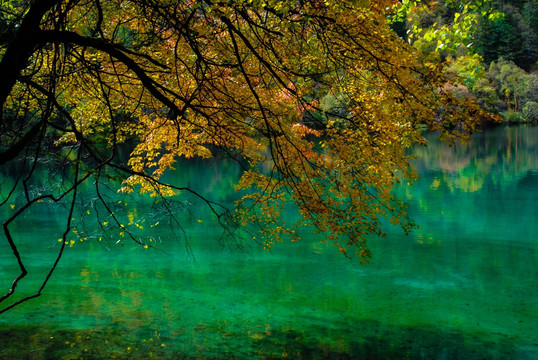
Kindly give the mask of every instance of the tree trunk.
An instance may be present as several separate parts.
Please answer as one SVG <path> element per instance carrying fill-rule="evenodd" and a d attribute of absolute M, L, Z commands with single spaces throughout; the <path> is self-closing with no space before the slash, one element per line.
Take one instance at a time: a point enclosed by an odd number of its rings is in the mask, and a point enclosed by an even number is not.
<path fill-rule="evenodd" d="M 6 51 L 0 63 L 0 74 L 2 74 L 2 80 L 0 83 L 0 108 L 3 108 L 5 102 L 12 89 L 16 82 L 19 75 L 26 65 L 35 48 L 35 42 L 32 36 L 38 31 L 42 19 L 45 14 L 62 0 L 35 0 L 32 4 L 28 12 L 20 24 L 18 29 L 8 43 Z M 16 24 L 10 24 L 10 27 L 14 28 Z M 0 117 L 0 128 L 3 121 Z"/>

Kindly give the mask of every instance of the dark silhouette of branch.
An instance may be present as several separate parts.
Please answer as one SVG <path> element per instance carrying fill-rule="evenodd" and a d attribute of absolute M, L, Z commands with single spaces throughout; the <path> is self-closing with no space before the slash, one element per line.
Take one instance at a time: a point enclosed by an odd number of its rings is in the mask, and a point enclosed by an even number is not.
<path fill-rule="evenodd" d="M 71 229 L 71 224 L 77 197 L 79 185 L 89 178 L 90 174 L 87 174 L 80 178 L 80 167 L 79 169 L 81 151 L 78 151 L 78 161 L 75 162 L 75 176 L 73 185 L 66 191 L 58 197 L 54 197 L 51 195 L 40 196 L 29 201 L 23 206 L 5 222 L 3 224 L 4 233 L 13 252 L 16 258 L 21 272 L 14 280 L 11 287 L 7 293 L 0 297 L 0 304 L 13 295 L 18 284 L 28 273 L 9 229 L 9 225 L 26 210 L 39 201 L 47 199 L 57 202 L 72 192 L 72 199 L 67 218 L 66 226 L 62 238 L 62 244 L 54 261 L 39 289 L 33 294 L 25 297 L 3 308 L 0 308 L 0 314 L 1 314 L 24 302 L 40 296 L 42 292 L 52 275 L 63 254 L 67 240 L 67 236 Z"/>
<path fill-rule="evenodd" d="M 33 142 L 35 138 L 43 128 L 45 122 L 38 122 L 32 126 L 28 132 L 18 141 L 14 144 L 10 146 L 6 151 L 0 152 L 0 165 L 7 163 L 16 158 L 19 153 L 25 148 Z"/>
<path fill-rule="evenodd" d="M 40 23 L 44 15 L 51 9 L 61 1 L 59 0 L 37 0 L 32 2 L 29 10 L 15 33 L 7 45 L 7 48 L 0 62 L 0 74 L 2 74 L 2 80 L 0 83 L 0 108 L 3 108 L 5 101 L 12 89 L 21 72 L 26 66 L 28 60 L 34 50 L 36 43 L 34 36 L 39 30 Z M 0 129 L 3 120 L 0 117 Z"/>

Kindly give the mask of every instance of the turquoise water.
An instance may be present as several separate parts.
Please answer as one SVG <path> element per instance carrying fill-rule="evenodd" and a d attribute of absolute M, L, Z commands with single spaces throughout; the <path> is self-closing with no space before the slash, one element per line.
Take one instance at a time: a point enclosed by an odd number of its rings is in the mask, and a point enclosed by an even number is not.
<path fill-rule="evenodd" d="M 372 263 L 361 266 L 358 261 L 343 258 L 334 247 L 319 243 L 319 235 L 307 234 L 302 242 L 277 244 L 270 253 L 251 243 L 225 243 L 219 228 L 203 206 L 190 197 L 173 206 L 182 229 L 146 199 L 117 204 L 117 212 L 134 226 L 144 213 L 146 221 L 138 223 L 138 232 L 158 243 L 158 250 L 138 247 L 114 230 L 104 234 L 95 228 L 95 207 L 82 208 L 75 217 L 78 223 L 75 246 L 69 247 L 42 296 L 0 316 L 0 359 L 151 358 L 262 359 L 537 359 L 538 351 L 538 127 L 504 127 L 477 134 L 470 145 L 451 148 L 433 141 L 426 147 L 416 149 L 416 165 L 421 177 L 415 185 L 397 190 L 410 205 L 410 214 L 422 228 L 406 237 L 397 228 L 389 229 L 386 239 L 371 238 Z M 44 203 L 27 214 L 13 229 L 30 272 L 18 291 L 23 295 L 36 289 L 59 249 L 58 238 L 66 217 L 61 208 L 52 213 Z M 232 163 L 208 164 L 198 162 L 183 166 L 173 175 L 176 181 L 210 193 L 220 202 L 233 201 L 233 187 L 240 170 Z M 4 238 L 0 238 L 0 286 L 7 291 L 17 268 Z M 87 202 L 92 203 L 88 187 Z"/>

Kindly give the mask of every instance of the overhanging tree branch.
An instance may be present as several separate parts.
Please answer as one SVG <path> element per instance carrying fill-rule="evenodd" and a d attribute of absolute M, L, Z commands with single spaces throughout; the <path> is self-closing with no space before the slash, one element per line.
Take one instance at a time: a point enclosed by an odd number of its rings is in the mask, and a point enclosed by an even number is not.
<path fill-rule="evenodd" d="M 93 48 L 104 52 L 126 65 L 129 69 L 135 73 L 142 84 L 154 97 L 171 110 L 171 118 L 176 119 L 184 115 L 185 110 L 177 107 L 171 99 L 164 95 L 162 91 L 165 87 L 156 82 L 148 76 L 147 72 L 132 58 L 127 55 L 125 51 L 121 46 L 110 43 L 104 40 L 87 37 L 82 36 L 74 32 L 67 31 L 47 30 L 42 30 L 34 34 L 37 43 L 45 44 L 48 43 L 59 43 L 76 45 Z M 188 99 L 182 98 L 178 95 L 181 101 L 188 102 Z"/>
<path fill-rule="evenodd" d="M 0 74 L 2 74 L 2 80 L 0 83 L 0 108 L 3 108 L 5 102 L 21 72 L 27 64 L 27 62 L 34 50 L 36 43 L 34 36 L 39 29 L 40 23 L 44 15 L 62 0 L 34 0 L 28 12 L 10 41 L 0 63 Z M 3 120 L 0 117 L 0 129 Z"/>

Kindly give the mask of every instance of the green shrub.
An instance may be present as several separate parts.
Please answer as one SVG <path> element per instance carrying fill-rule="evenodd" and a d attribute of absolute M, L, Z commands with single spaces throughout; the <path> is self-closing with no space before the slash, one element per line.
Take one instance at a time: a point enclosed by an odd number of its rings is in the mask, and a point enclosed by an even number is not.
<path fill-rule="evenodd" d="M 507 110 L 503 112 L 502 111 L 501 115 L 506 123 L 519 123 L 526 122 L 526 120 L 522 115 L 521 113 L 511 110 Z"/>
<path fill-rule="evenodd" d="M 466 86 L 469 90 L 473 89 L 477 81 L 478 81 L 484 77 L 486 73 L 484 65 L 482 64 L 480 56 L 476 55 L 473 56 L 468 55 L 459 57 L 452 61 L 448 69 L 449 71 L 454 73 L 458 75 L 461 79 L 461 83 Z"/>
<path fill-rule="evenodd" d="M 532 101 L 528 101 L 524 106 L 522 110 L 522 114 L 524 118 L 526 118 L 529 122 L 538 123 L 538 102 Z"/>

